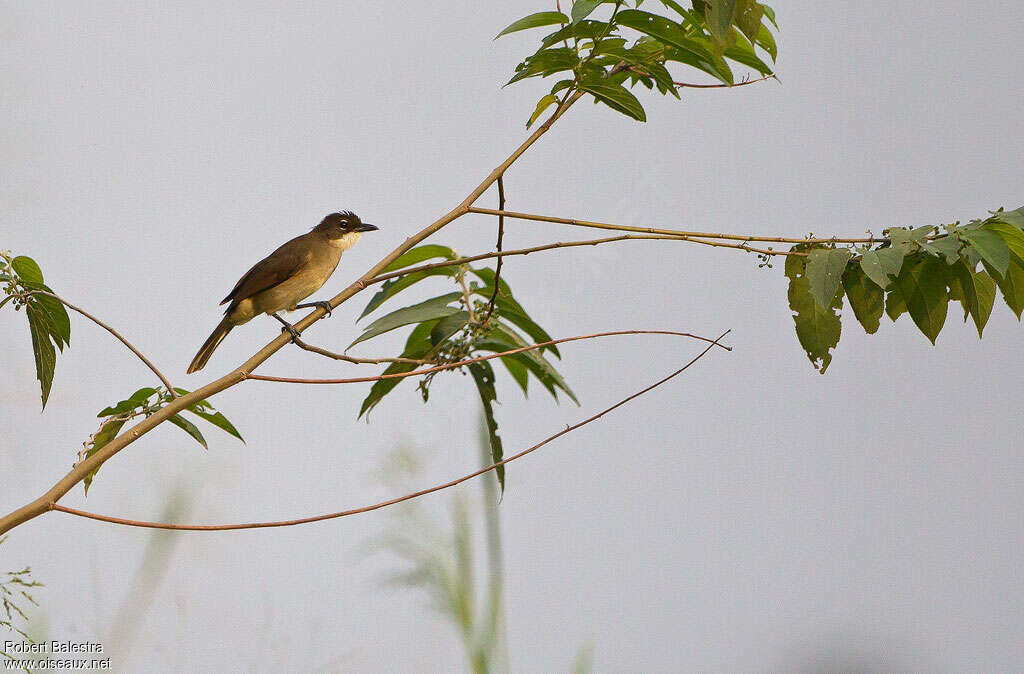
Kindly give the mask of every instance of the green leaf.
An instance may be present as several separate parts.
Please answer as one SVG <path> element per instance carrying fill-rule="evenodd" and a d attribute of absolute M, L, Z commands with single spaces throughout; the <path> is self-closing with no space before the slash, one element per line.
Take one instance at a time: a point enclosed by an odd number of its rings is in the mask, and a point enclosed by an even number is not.
<path fill-rule="evenodd" d="M 948 296 L 945 267 L 943 263 L 929 256 L 915 256 L 906 260 L 900 274 L 895 281 L 895 288 L 901 296 L 912 319 L 924 335 L 934 344 L 936 339 L 944 324 L 947 313 Z"/>
<path fill-rule="evenodd" d="M 93 438 L 93 442 L 85 454 L 85 458 L 89 458 L 118 435 L 118 433 L 126 422 L 125 420 L 118 419 L 105 422 Z M 94 478 L 99 469 L 99 468 L 87 474 L 83 482 L 84 490 L 86 497 Z"/>
<path fill-rule="evenodd" d="M 515 300 L 510 298 L 502 298 L 500 294 L 495 304 L 501 317 L 519 328 L 533 339 L 535 343 L 553 341 L 552 336 L 532 320 Z M 555 344 L 539 349 L 540 352 L 549 351 L 558 358 L 562 358 Z"/>
<path fill-rule="evenodd" d="M 11 260 L 10 266 L 20 279 L 28 283 L 40 285 L 44 283 L 42 273 L 38 265 L 32 258 L 25 256 L 18 256 Z"/>
<path fill-rule="evenodd" d="M 26 308 L 36 368 L 37 379 L 40 383 L 42 407 L 44 410 L 51 388 L 55 368 L 56 354 L 45 319 L 39 309 L 30 304 Z"/>
<path fill-rule="evenodd" d="M 903 314 L 907 312 L 906 304 L 898 290 L 893 286 L 886 295 L 885 310 L 890 319 L 894 322 Z"/>
<path fill-rule="evenodd" d="M 774 63 L 777 58 L 777 44 L 771 32 L 766 26 L 761 25 L 754 40 L 754 42 L 768 53 Z"/>
<path fill-rule="evenodd" d="M 886 289 L 891 283 L 891 278 L 899 274 L 903 263 L 904 253 L 900 250 L 890 247 L 865 252 L 861 257 L 860 263 L 865 274 L 881 288 Z"/>
<path fill-rule="evenodd" d="M 399 257 L 382 270 L 382 273 L 392 272 L 410 266 L 432 259 L 439 258 L 450 260 L 455 260 L 457 256 L 453 250 L 446 246 L 431 244 L 427 244 L 411 249 Z"/>
<path fill-rule="evenodd" d="M 446 340 L 466 326 L 470 319 L 470 315 L 468 311 L 459 311 L 437 321 L 430 333 L 430 341 L 435 346 Z"/>
<path fill-rule="evenodd" d="M 954 265 L 961 259 L 960 252 L 965 243 L 958 236 L 952 235 L 948 235 L 930 241 L 922 242 L 920 247 L 927 253 L 932 254 L 943 258 L 948 265 Z"/>
<path fill-rule="evenodd" d="M 1020 229 L 1024 229 L 1024 207 L 1019 208 L 1011 211 L 1005 211 L 1001 210 L 994 214 L 992 219 L 1001 222 L 1014 226 Z"/>
<path fill-rule="evenodd" d="M 212 413 L 196 407 L 197 406 L 188 407 L 188 411 L 210 423 L 242 441 L 244 443 L 244 439 L 230 421 L 219 411 Z"/>
<path fill-rule="evenodd" d="M 494 39 L 512 33 L 537 27 L 558 24 L 564 24 L 569 22 L 568 18 L 565 14 L 555 11 L 544 11 L 535 13 L 522 18 L 514 22 L 501 31 Z"/>
<path fill-rule="evenodd" d="M 45 312 L 45 319 L 48 325 L 48 331 L 57 347 L 63 350 L 64 346 L 69 344 L 70 336 L 70 320 L 62 301 L 48 295 L 36 294 L 28 298 L 28 303 Z M 22 285 L 28 290 L 34 290 L 52 293 L 51 289 L 46 285 L 25 280 L 21 280 Z"/>
<path fill-rule="evenodd" d="M 579 83 L 581 89 L 591 94 L 598 100 L 612 108 L 638 121 L 645 122 L 646 118 L 644 110 L 638 99 L 623 86 L 610 84 L 605 82 L 583 81 Z"/>
<path fill-rule="evenodd" d="M 357 344 L 405 325 L 438 319 L 455 313 L 459 310 L 447 305 L 461 297 L 461 293 L 455 292 L 433 298 L 420 303 L 397 310 L 386 315 L 367 326 L 359 337 L 349 345 L 348 349 Z"/>
<path fill-rule="evenodd" d="M 538 102 L 534 111 L 525 126 L 528 128 L 543 114 L 546 109 L 557 102 L 557 98 L 552 94 L 548 94 L 541 98 Z"/>
<path fill-rule="evenodd" d="M 515 73 L 505 86 L 524 79 L 537 76 L 547 76 L 555 73 L 574 69 L 579 63 L 579 56 L 574 49 L 562 47 L 541 50 L 529 57 L 517 66 Z"/>
<path fill-rule="evenodd" d="M 735 44 L 724 51 L 724 55 L 733 60 L 757 71 L 762 75 L 768 75 L 772 74 L 772 68 L 763 62 L 756 54 L 751 43 L 748 42 L 743 36 L 736 33 L 734 37 Z"/>
<path fill-rule="evenodd" d="M 870 280 L 859 265 L 853 264 L 847 267 L 842 278 L 842 282 L 845 294 L 856 317 L 868 334 L 874 334 L 878 330 L 883 312 L 884 298 L 884 292 L 878 285 Z"/>
<path fill-rule="evenodd" d="M 809 359 L 823 375 L 833 358 L 830 351 L 836 347 L 841 335 L 841 323 L 838 311 L 841 307 L 842 299 L 838 294 L 828 308 L 820 307 L 811 295 L 810 282 L 806 276 L 791 277 L 788 292 L 789 305 L 792 310 L 797 336 Z"/>
<path fill-rule="evenodd" d="M 664 43 L 700 57 L 711 58 L 712 51 L 707 43 L 703 43 L 687 34 L 683 27 L 667 18 L 644 11 L 632 9 L 622 10 L 617 14 L 616 23 L 650 36 Z"/>
<path fill-rule="evenodd" d="M 169 422 L 185 431 L 190 436 L 194 439 L 206 449 L 208 449 L 207 443 L 199 430 L 194 424 L 178 414 L 176 414 L 168 418 Z"/>
<path fill-rule="evenodd" d="M 381 285 L 381 289 L 372 297 L 357 320 L 360 320 L 375 310 L 386 301 L 411 286 L 427 278 L 439 276 L 454 277 L 457 273 L 453 267 L 439 267 L 408 274 L 386 281 Z"/>
<path fill-rule="evenodd" d="M 962 235 L 980 255 L 982 259 L 995 269 L 1001 277 L 1005 274 L 1010 262 L 1010 250 L 1006 241 L 997 233 L 984 228 L 974 229 L 965 229 L 961 231 Z"/>
<path fill-rule="evenodd" d="M 738 0 L 735 6 L 733 20 L 738 29 L 749 39 L 753 41 L 757 36 L 759 29 L 763 27 L 761 23 L 764 15 L 764 9 L 759 3 L 752 0 Z"/>
<path fill-rule="evenodd" d="M 575 0 L 572 6 L 571 13 L 572 23 L 577 23 L 583 20 L 597 8 L 604 0 Z"/>
<path fill-rule="evenodd" d="M 736 0 L 711 0 L 710 5 L 710 10 L 707 16 L 707 25 L 709 30 L 717 43 L 724 47 L 730 45 L 731 32 L 730 30 L 733 19 Z"/>
<path fill-rule="evenodd" d="M 968 313 L 975 323 L 980 338 L 993 309 L 996 285 L 993 278 L 983 271 L 972 272 L 962 260 L 951 268 L 961 294 L 958 298 L 965 310 L 965 318 Z"/>
<path fill-rule="evenodd" d="M 1024 267 L 1014 261 L 1008 268 L 1005 275 L 999 276 L 989 265 L 985 267 L 991 277 L 993 277 L 1002 294 L 1004 300 L 1020 321 L 1024 307 Z"/>
<path fill-rule="evenodd" d="M 578 401 L 561 376 L 549 361 L 535 351 L 531 350 L 501 357 L 503 361 L 514 360 L 524 366 L 545 388 L 558 401 L 557 389 L 561 389 L 578 405 Z M 474 342 L 474 349 L 478 351 L 489 351 L 495 353 L 501 353 L 520 348 L 528 344 L 510 328 L 498 324 L 493 326 L 486 336 Z"/>
<path fill-rule="evenodd" d="M 437 321 L 427 321 L 421 323 L 414 328 L 407 339 L 401 357 L 415 359 L 425 359 L 434 346 L 428 338 Z M 359 411 L 358 418 L 369 412 L 405 378 L 393 378 L 391 379 L 380 379 L 373 384 Z M 392 374 L 409 372 L 417 368 L 415 363 L 391 363 L 382 374 Z"/>
<path fill-rule="evenodd" d="M 831 306 L 839 288 L 845 268 L 851 256 L 850 250 L 843 248 L 818 248 L 810 251 L 806 268 L 806 276 L 810 284 L 810 292 L 820 308 L 825 309 Z"/>
<path fill-rule="evenodd" d="M 503 450 L 502 441 L 498 433 L 498 426 L 494 414 L 493 406 L 497 401 L 495 386 L 495 374 L 489 362 L 484 361 L 467 365 L 474 380 L 482 402 L 491 449 L 492 462 L 497 463 L 503 459 Z M 505 487 L 505 468 L 502 464 L 495 469 L 502 494 Z"/>
<path fill-rule="evenodd" d="M 1007 224 L 1002 222 L 993 222 L 985 226 L 985 229 L 994 233 L 1001 237 L 1007 245 L 1012 256 L 1014 256 L 1019 264 L 1024 265 L 1024 232 L 1011 224 Z"/>
<path fill-rule="evenodd" d="M 528 398 L 528 392 L 529 372 L 526 366 L 521 362 L 513 358 L 508 357 L 504 357 L 500 359 L 514 380 L 521 389 L 525 398 Z"/>
<path fill-rule="evenodd" d="M 139 402 L 145 401 L 154 394 L 157 393 L 157 389 L 152 387 L 144 387 L 139 389 L 130 396 L 128 400 Z"/>

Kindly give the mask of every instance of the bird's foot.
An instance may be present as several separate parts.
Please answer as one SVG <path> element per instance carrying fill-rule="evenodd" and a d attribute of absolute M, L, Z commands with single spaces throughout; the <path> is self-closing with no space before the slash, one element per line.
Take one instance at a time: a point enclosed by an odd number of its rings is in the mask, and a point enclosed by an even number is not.
<path fill-rule="evenodd" d="M 273 312 L 272 316 L 282 324 L 282 332 L 288 332 L 294 341 L 300 341 L 301 337 L 299 332 L 294 328 L 295 327 L 277 314 Z"/>
<path fill-rule="evenodd" d="M 330 317 L 332 313 L 332 308 L 330 302 L 325 300 L 326 301 L 317 301 L 308 303 L 298 304 L 296 305 L 296 309 L 305 308 L 312 308 L 314 307 L 323 309 L 326 313 L 326 317 Z"/>

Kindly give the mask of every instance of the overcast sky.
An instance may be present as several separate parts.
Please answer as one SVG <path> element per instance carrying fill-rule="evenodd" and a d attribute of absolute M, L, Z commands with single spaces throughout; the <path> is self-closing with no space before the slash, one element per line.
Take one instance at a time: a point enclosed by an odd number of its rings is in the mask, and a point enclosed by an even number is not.
<path fill-rule="evenodd" d="M 596 671 L 1009 671 L 1024 668 L 1021 376 L 1024 329 L 999 299 L 983 341 L 952 312 L 935 348 L 904 318 L 868 337 L 848 318 L 833 363 L 824 377 L 811 368 L 795 338 L 782 269 L 759 270 L 754 256 L 682 244 L 631 242 L 510 258 L 504 272 L 523 305 L 555 336 L 628 328 L 676 329 L 712 336 L 731 328 L 732 354 L 712 353 L 679 379 L 511 466 L 502 505 L 511 665 L 519 672 L 562 671 L 590 643 Z M 180 385 L 192 389 L 233 368 L 279 331 L 266 317 L 233 332 L 202 373 L 185 376 L 187 362 L 219 319 L 218 301 L 250 265 L 333 210 L 350 209 L 381 227 L 348 253 L 320 297 L 330 297 L 396 245 L 462 199 L 524 136 L 523 124 L 550 81 L 500 86 L 542 33 L 490 40 L 506 23 L 548 5 L 520 0 L 493 6 L 459 0 L 441 3 L 284 3 L 2 2 L 0 12 L 0 247 L 37 258 L 52 288 L 115 325 Z M 1024 60 L 1017 57 L 1024 12 L 1019 2 L 852 3 L 803 0 L 778 4 L 781 81 L 729 90 L 684 90 L 681 101 L 642 95 L 650 122 L 638 124 L 601 106 L 580 103 L 507 175 L 508 208 L 639 225 L 774 235 L 843 235 L 984 216 L 989 208 L 1024 206 Z M 33 613 L 52 639 L 135 640 L 113 663 L 134 671 L 457 671 L 466 667 L 457 636 L 419 591 L 383 584 L 390 557 L 365 551 L 393 522 L 378 512 L 309 526 L 246 532 L 177 534 L 144 565 L 152 534 L 50 513 L 16 530 L 0 550 L 2 571 L 30 564 L 46 586 Z M 367 387 L 303 387 L 252 382 L 214 399 L 245 435 L 245 445 L 211 428 L 207 453 L 174 428 L 160 428 L 103 466 L 87 500 L 78 487 L 61 502 L 128 518 L 224 522 L 281 519 L 363 505 L 394 494 L 377 476 L 386 456 L 404 445 L 423 461 L 415 486 L 434 484 L 476 468 L 479 401 L 465 378 L 438 377 L 428 406 L 408 383 L 380 404 L 367 425 L 354 419 Z M 104 406 L 153 381 L 152 375 L 104 332 L 74 316 L 71 348 L 59 359 L 50 404 L 41 416 L 25 316 L 4 310 L 0 370 L 0 510 L 6 512 L 38 496 L 66 473 Z M 583 404 L 555 406 L 540 391 L 525 401 L 502 372 L 499 417 L 507 451 L 517 451 L 656 380 L 698 352 L 697 344 L 653 335 L 567 345 L 561 369 Z M 344 376 L 354 368 L 286 348 L 260 371 L 279 375 Z M 335 348 L 352 341 L 364 294 L 309 331 L 309 341 Z M 474 215 L 446 229 L 437 240 L 467 253 L 491 249 L 494 222 Z M 508 221 L 505 245 L 516 247 L 587 235 L 553 225 Z M 400 333 L 359 348 L 360 355 L 393 355 L 405 337 Z M 452 493 L 423 498 L 422 508 L 444 522 Z M 153 588 L 148 608 L 124 602 Z"/>

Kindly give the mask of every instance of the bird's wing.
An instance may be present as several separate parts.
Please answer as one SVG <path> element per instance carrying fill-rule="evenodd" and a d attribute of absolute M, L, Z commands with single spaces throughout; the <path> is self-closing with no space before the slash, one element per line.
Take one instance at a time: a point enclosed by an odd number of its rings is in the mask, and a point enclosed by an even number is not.
<path fill-rule="evenodd" d="M 304 237 L 298 237 L 283 245 L 264 259 L 255 265 L 238 281 L 233 289 L 220 303 L 239 302 L 284 281 L 293 275 L 311 259 L 312 251 L 299 240 Z"/>

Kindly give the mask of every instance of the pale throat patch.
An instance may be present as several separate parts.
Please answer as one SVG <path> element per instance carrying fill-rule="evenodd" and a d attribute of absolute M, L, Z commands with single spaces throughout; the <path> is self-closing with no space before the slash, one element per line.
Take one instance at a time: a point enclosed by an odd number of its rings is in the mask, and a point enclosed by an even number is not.
<path fill-rule="evenodd" d="M 328 241 L 331 246 L 342 251 L 346 251 L 353 246 L 360 240 L 362 233 L 360 232 L 348 232 L 340 237 L 334 238 L 330 238 Z"/>

